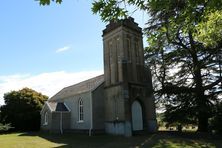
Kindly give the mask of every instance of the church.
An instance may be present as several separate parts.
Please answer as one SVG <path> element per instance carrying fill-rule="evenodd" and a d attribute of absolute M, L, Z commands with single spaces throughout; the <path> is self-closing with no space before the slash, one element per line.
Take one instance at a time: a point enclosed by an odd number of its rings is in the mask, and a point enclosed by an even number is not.
<path fill-rule="evenodd" d="M 157 129 L 157 125 L 156 116 L 151 74 L 149 67 L 145 66 L 144 57 L 144 51 L 142 37 L 142 30 L 134 20 L 133 18 L 129 17 L 129 18 L 109 23 L 103 31 L 103 44 L 104 66 L 104 74 L 68 87 L 64 88 L 52 97 L 45 103 L 41 112 L 41 129 L 46 131 L 55 132 L 86 132 L 90 135 L 97 132 L 103 132 L 108 134 L 130 136 L 139 131 L 155 132 Z"/>

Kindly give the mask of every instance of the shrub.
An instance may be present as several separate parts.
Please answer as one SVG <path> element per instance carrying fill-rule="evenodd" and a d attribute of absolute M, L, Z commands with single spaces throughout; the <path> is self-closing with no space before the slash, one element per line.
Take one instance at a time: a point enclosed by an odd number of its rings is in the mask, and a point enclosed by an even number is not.
<path fill-rule="evenodd" d="M 0 123 L 0 133 L 3 133 L 8 131 L 14 127 L 11 127 L 11 124 L 4 124 Z"/>
<path fill-rule="evenodd" d="M 210 126 L 212 131 L 213 130 L 217 132 L 215 133 L 222 133 L 222 125 L 221 127 L 222 119 L 222 103 L 220 103 L 216 106 L 216 110 L 215 113 L 213 117 L 210 121 Z"/>
<path fill-rule="evenodd" d="M 1 109 L 1 118 L 2 118 L 0 122 L 3 121 L 3 123 L 11 123 L 15 130 L 26 131 L 35 130 L 39 130 L 40 126 L 40 112 L 42 108 L 45 101 L 46 101 L 48 97 L 34 90 L 28 88 L 24 88 L 18 91 L 12 91 L 4 94 L 4 97 L 5 105 L 1 106 L 0 111 Z"/>

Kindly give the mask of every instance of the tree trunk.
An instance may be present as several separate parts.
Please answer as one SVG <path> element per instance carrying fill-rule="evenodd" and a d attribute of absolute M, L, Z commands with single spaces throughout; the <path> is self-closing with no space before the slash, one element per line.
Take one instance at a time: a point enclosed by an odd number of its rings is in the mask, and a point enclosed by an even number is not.
<path fill-rule="evenodd" d="M 201 116 L 201 112 L 200 115 L 198 117 L 198 132 L 208 132 L 208 116 L 203 113 L 202 114 Z"/>
<path fill-rule="evenodd" d="M 182 132 L 182 125 L 180 124 L 178 124 L 177 127 L 178 132 Z"/>
<path fill-rule="evenodd" d="M 209 114 L 211 111 L 211 110 L 208 105 L 207 102 L 208 102 L 207 98 L 208 97 L 204 95 L 204 91 L 202 86 L 199 85 L 196 90 L 197 107 L 197 111 L 198 125 L 198 131 L 201 132 L 207 132 L 208 130 L 208 122 Z"/>
<path fill-rule="evenodd" d="M 194 79 L 195 85 L 196 83 L 195 90 L 197 110 L 198 126 L 198 131 L 203 132 L 207 132 L 208 130 L 208 125 L 209 109 L 207 103 L 207 98 L 204 93 L 203 83 L 201 71 L 201 65 L 198 59 L 198 56 L 196 51 L 194 47 L 194 44 L 193 39 L 191 34 L 190 33 L 190 38 L 192 50 L 191 51 L 191 55 L 193 59 L 193 63 Z"/>

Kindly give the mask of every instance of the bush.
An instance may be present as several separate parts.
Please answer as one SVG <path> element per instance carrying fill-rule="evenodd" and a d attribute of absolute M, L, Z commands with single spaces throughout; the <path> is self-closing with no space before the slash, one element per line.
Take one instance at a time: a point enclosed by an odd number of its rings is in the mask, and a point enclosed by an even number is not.
<path fill-rule="evenodd" d="M 11 127 L 11 124 L 4 124 L 0 123 L 0 133 L 3 133 L 8 131 L 14 127 Z"/>
<path fill-rule="evenodd" d="M 4 123 L 11 123 L 11 124 L 14 128 L 14 130 L 26 131 L 35 130 L 39 130 L 40 126 L 40 112 L 42 108 L 44 103 L 47 99 L 48 97 L 34 90 L 28 88 L 24 88 L 18 91 L 12 91 L 8 93 L 5 93 L 4 96 L 5 105 L 4 105 L 0 107 L 1 113 L 1 121 Z"/>
<path fill-rule="evenodd" d="M 216 106 L 216 110 L 215 113 L 213 117 L 210 121 L 210 129 L 215 131 L 217 133 L 222 133 L 222 125 L 221 127 L 222 119 L 222 103 L 220 103 Z"/>

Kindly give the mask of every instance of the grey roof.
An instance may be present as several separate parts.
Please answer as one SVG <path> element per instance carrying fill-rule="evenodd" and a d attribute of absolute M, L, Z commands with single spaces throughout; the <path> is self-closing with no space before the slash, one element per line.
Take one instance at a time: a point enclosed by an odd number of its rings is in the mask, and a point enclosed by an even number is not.
<path fill-rule="evenodd" d="M 48 104 L 51 111 L 67 112 L 69 111 L 69 110 L 66 105 L 62 102 L 47 102 L 47 104 Z"/>
<path fill-rule="evenodd" d="M 96 77 L 95 77 L 79 83 L 74 85 L 69 86 L 64 88 L 52 97 L 48 100 L 50 101 L 51 100 L 57 100 L 66 98 L 72 96 L 82 93 L 95 90 L 96 88 L 104 82 L 104 75 L 100 75 Z"/>

